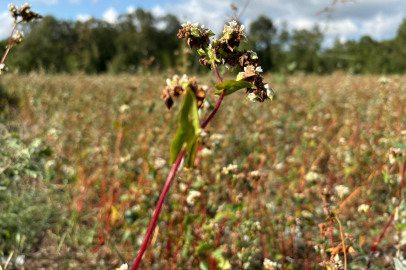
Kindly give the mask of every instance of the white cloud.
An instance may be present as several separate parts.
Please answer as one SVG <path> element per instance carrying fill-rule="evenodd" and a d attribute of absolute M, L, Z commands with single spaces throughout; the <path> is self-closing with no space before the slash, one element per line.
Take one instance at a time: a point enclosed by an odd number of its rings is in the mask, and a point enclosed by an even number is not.
<path fill-rule="evenodd" d="M 9 37 L 11 30 L 13 26 L 13 19 L 11 16 L 9 11 L 5 11 L 1 13 L 0 14 L 0 19 L 1 23 L 0 28 L 0 40 L 2 40 Z"/>
<path fill-rule="evenodd" d="M 406 16 L 406 0 L 361 0 L 351 1 L 344 4 L 339 2 L 336 6 L 334 11 L 327 20 L 326 13 L 319 15 L 318 13 L 328 6 L 331 1 L 321 0 L 258 0 L 250 2 L 241 20 L 249 29 L 249 24 L 257 19 L 259 16 L 264 15 L 272 19 L 277 27 L 281 27 L 283 22 L 287 22 L 289 30 L 298 29 L 312 29 L 316 23 L 320 26 L 325 35 L 326 42 L 329 43 L 337 38 L 340 40 L 347 40 L 357 38 L 363 35 L 369 35 L 375 39 L 383 39 L 395 37 L 398 26 Z M 216 33 L 221 31 L 224 23 L 229 20 L 231 14 L 230 1 L 206 0 L 181 0 L 174 3 L 163 5 L 157 5 L 150 10 L 156 16 L 161 16 L 167 13 L 175 14 L 182 23 L 188 20 L 204 24 Z M 233 4 L 239 8 L 240 13 L 247 0 L 233 0 Z"/>
<path fill-rule="evenodd" d="M 129 14 L 131 14 L 137 9 L 133 6 L 129 6 L 126 11 L 128 15 Z"/>
<path fill-rule="evenodd" d="M 58 3 L 58 0 L 31 0 L 33 1 L 29 1 L 31 2 L 45 5 L 54 5 Z"/>
<path fill-rule="evenodd" d="M 159 6 L 156 6 L 151 9 L 151 13 L 156 17 L 160 17 L 166 15 L 164 14 L 168 14 L 167 13 L 163 8 Z"/>
<path fill-rule="evenodd" d="M 78 14 L 77 17 L 77 21 L 84 22 L 85 22 L 92 18 L 92 16 L 88 14 Z"/>
<path fill-rule="evenodd" d="M 104 20 L 110 23 L 116 23 L 119 16 L 118 12 L 113 8 L 110 8 L 106 10 L 106 11 L 103 15 L 103 20 Z"/>

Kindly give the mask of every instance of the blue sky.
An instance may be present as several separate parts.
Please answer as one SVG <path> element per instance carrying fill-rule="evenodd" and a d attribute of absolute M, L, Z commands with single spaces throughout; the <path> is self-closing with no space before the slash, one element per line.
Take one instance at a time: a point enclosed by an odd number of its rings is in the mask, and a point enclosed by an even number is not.
<path fill-rule="evenodd" d="M 369 35 L 378 40 L 391 38 L 396 35 L 397 28 L 406 16 L 406 0 L 348 0 L 344 3 L 339 2 L 330 19 L 327 20 L 325 15 L 316 15 L 319 11 L 327 7 L 333 0 L 251 0 L 241 22 L 248 25 L 260 15 L 265 15 L 273 19 L 277 26 L 281 26 L 283 22 L 288 22 L 289 29 L 311 29 L 317 22 L 325 31 L 325 45 L 330 45 L 337 38 L 343 41 L 350 39 L 356 39 L 364 35 Z M 122 14 L 139 7 L 152 11 L 153 15 L 160 16 L 169 13 L 176 14 L 181 21 L 191 20 L 204 24 L 216 32 L 220 30 L 231 13 L 230 4 L 232 3 L 241 9 L 247 1 L 244 0 L 133 0 L 14 0 L 14 4 L 21 5 L 28 1 L 32 5 L 32 9 L 46 15 L 50 14 L 59 18 L 75 20 L 85 20 L 93 16 L 114 23 L 118 14 Z M 6 37 L 12 23 L 7 10 L 8 0 L 0 0 L 0 38 Z"/>

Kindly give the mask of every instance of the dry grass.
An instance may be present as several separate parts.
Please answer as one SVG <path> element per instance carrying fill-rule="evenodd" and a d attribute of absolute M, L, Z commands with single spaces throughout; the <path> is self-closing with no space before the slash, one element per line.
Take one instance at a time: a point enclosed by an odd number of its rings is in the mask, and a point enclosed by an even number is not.
<path fill-rule="evenodd" d="M 211 148 L 211 155 L 200 157 L 195 172 L 180 172 L 167 199 L 154 241 L 144 257 L 142 269 L 169 269 L 171 265 L 184 269 L 203 269 L 214 251 L 216 239 L 220 235 L 221 257 L 230 263 L 233 269 L 261 269 L 265 257 L 282 264 L 283 269 L 321 269 L 318 263 L 331 258 L 319 251 L 332 247 L 328 237 L 320 236 L 318 224 L 326 221 L 321 193 L 329 191 L 332 210 L 339 208 L 343 232 L 351 235 L 346 241 L 357 253 L 348 258 L 348 269 L 365 268 L 367 256 L 394 208 L 392 199 L 398 190 L 398 167 L 389 163 L 387 153 L 393 142 L 401 142 L 406 140 L 405 107 L 406 77 L 389 77 L 388 85 L 380 85 L 378 76 L 353 76 L 337 73 L 332 76 L 307 76 L 299 74 L 288 78 L 287 83 L 276 83 L 270 75 L 265 80 L 276 89 L 277 97 L 273 102 L 250 103 L 241 92 L 227 97 L 219 112 L 207 130 L 209 134 L 202 141 L 202 148 Z M 45 269 L 113 269 L 121 264 L 121 259 L 130 260 L 134 257 L 147 227 L 170 166 L 159 164 L 160 159 L 169 161 L 169 143 L 176 130 L 177 106 L 169 112 L 159 97 L 167 75 L 154 75 L 145 77 L 123 76 L 49 76 L 32 74 L 2 76 L 1 85 L 7 94 L 19 98 L 19 106 L 4 106 L 3 117 L 7 129 L 19 133 L 27 142 L 40 137 L 56 150 L 49 162 L 49 184 L 60 191 L 53 200 L 60 205 L 61 217 L 52 230 L 42 236 L 45 240 L 33 250 L 24 250 L 29 258 L 25 266 L 28 270 L 40 263 Z M 396 226 L 392 226 L 380 250 L 390 257 L 381 256 L 372 263 L 382 269 L 392 263 L 388 259 L 404 247 L 393 240 Z M 185 221 L 180 220 L 182 204 L 185 200 L 184 187 L 190 177 L 191 189 L 202 192 L 201 198 L 185 208 Z M 395 225 L 406 224 L 405 204 L 401 204 Z M 335 190 L 336 185 L 345 185 L 351 191 L 342 198 L 338 197 Z M 335 246 L 341 243 L 339 227 L 335 222 L 333 231 Z M 222 168 L 231 164 L 239 165 L 235 173 L 223 174 Z M 371 205 L 370 211 L 364 214 L 357 211 L 360 204 Z M 219 142 L 207 139 L 213 133 L 225 135 Z M 202 77 L 197 81 L 211 85 L 211 77 Z M 181 246 L 177 257 L 173 258 L 176 245 Z M 381 170 L 389 175 L 386 184 Z M 177 235 L 183 223 L 182 235 Z M 353 191 L 355 195 L 345 201 Z"/>

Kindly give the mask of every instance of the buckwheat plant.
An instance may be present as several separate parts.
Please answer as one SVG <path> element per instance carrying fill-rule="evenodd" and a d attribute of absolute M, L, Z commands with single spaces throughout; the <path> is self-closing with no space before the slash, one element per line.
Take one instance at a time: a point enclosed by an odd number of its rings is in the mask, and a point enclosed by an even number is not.
<path fill-rule="evenodd" d="M 139 268 L 140 263 L 156 224 L 166 195 L 177 171 L 182 163 L 187 171 L 193 170 L 198 142 L 201 133 L 219 109 L 224 97 L 244 88 L 247 94 L 246 99 L 252 102 L 263 102 L 274 99 L 274 91 L 269 85 L 265 83 L 261 75 L 263 71 L 260 65 L 260 60 L 255 52 L 239 48 L 240 42 L 249 42 L 244 32 L 245 27 L 233 20 L 224 26 L 223 35 L 220 39 L 214 39 L 215 34 L 204 25 L 188 22 L 183 24 L 177 36 L 181 39 L 185 39 L 190 49 L 195 48 L 201 57 L 200 64 L 215 72 L 219 83 L 214 87 L 219 91 L 214 94 L 219 98 L 213 110 L 207 118 L 200 124 L 198 109 L 203 105 L 206 95 L 205 86 L 199 85 L 196 80 L 185 75 L 181 77 L 176 75 L 166 81 L 166 86 L 163 91 L 162 96 L 168 109 L 172 107 L 175 99 L 183 95 L 183 100 L 180 111 L 178 130 L 171 143 L 170 150 L 172 167 L 160 196 L 155 212 L 135 261 L 131 269 L 135 270 Z M 230 70 L 238 68 L 239 72 L 235 80 L 223 81 L 218 72 L 217 65 L 223 65 Z M 209 264 L 212 269 L 213 261 Z"/>
<path fill-rule="evenodd" d="M 43 18 L 36 11 L 32 11 L 30 5 L 26 3 L 19 8 L 13 4 L 8 4 L 8 8 L 11 13 L 11 15 L 14 19 L 14 23 L 9 39 L 9 43 L 6 51 L 0 63 L 0 74 L 7 69 L 4 63 L 7 56 L 11 48 L 19 44 L 23 41 L 24 35 L 23 31 L 15 30 L 17 25 L 23 22 L 27 23 L 33 20 Z"/>

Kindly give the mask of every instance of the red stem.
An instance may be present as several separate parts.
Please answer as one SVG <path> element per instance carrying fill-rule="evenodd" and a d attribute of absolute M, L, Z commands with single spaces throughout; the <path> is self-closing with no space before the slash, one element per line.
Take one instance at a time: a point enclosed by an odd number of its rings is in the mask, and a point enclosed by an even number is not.
<path fill-rule="evenodd" d="M 12 38 L 13 33 L 17 25 L 17 23 L 15 22 L 10 35 L 9 40 L 9 45 L 3 57 L 1 62 L 0 63 L 1 64 L 3 64 L 11 48 L 11 44 Z"/>
<path fill-rule="evenodd" d="M 377 247 L 383 238 L 386 232 L 394 218 L 395 213 L 393 214 L 392 214 L 389 220 L 381 234 L 378 240 L 379 241 L 376 241 L 371 253 L 366 270 L 369 270 L 370 268 L 371 260 L 373 255 L 375 254 Z M 399 201 L 396 207 L 397 209 L 399 206 L 402 201 L 401 193 L 403 186 L 404 178 L 405 174 L 405 170 L 406 162 L 404 162 L 402 170 L 402 178 L 400 183 L 399 196 Z"/>
<path fill-rule="evenodd" d="M 222 225 L 219 230 L 216 241 L 215 250 L 217 249 L 220 243 L 221 233 L 224 230 L 226 222 L 227 222 L 229 214 L 229 212 L 227 212 L 227 214 L 223 221 Z M 210 270 L 212 270 L 214 266 L 214 259 L 215 258 L 211 257 L 210 262 Z"/>
<path fill-rule="evenodd" d="M 330 228 L 331 233 L 330 231 L 331 235 L 331 242 L 332 248 L 334 248 L 333 233 L 333 221 L 334 220 L 330 219 L 330 224 L 331 230 Z"/>
<path fill-rule="evenodd" d="M 153 232 L 159 216 L 165 197 L 169 190 L 171 184 L 175 176 L 182 159 L 182 158 L 185 153 L 185 148 L 179 154 L 167 178 L 165 185 L 163 189 L 152 219 L 140 249 L 132 267 L 131 270 L 137 270 L 140 264 L 143 255 L 146 249 L 150 238 Z M 201 124 L 201 128 L 204 129 L 217 112 L 222 102 L 223 98 L 225 94 L 225 90 L 223 90 L 221 95 L 214 109 L 207 119 Z M 223 82 L 219 74 L 215 61 L 213 61 L 213 66 L 217 77 L 221 84 Z"/>

